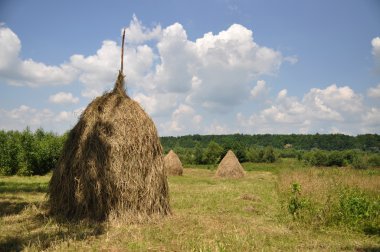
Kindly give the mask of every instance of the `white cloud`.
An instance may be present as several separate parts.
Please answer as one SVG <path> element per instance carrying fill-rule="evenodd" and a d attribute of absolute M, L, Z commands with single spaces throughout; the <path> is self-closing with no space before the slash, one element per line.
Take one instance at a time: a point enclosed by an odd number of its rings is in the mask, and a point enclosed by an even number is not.
<path fill-rule="evenodd" d="M 134 14 L 129 26 L 129 27 L 126 28 L 125 32 L 126 38 L 125 36 L 126 42 L 133 43 L 141 43 L 154 39 L 158 39 L 161 35 L 161 26 L 159 25 L 155 26 L 152 30 L 142 25 L 141 21 L 137 18 L 135 14 Z"/>
<path fill-rule="evenodd" d="M 50 66 L 43 63 L 37 62 L 31 59 L 22 60 L 19 56 L 21 49 L 21 42 L 15 33 L 10 29 L 0 25 L 0 78 L 6 81 L 8 84 L 20 86 L 24 86 L 37 87 L 45 85 L 51 85 L 70 84 L 76 77 L 77 73 L 75 69 L 68 64 L 62 64 L 59 66 Z"/>
<path fill-rule="evenodd" d="M 324 89 L 320 89 L 316 88 L 311 89 L 309 93 L 304 96 L 303 102 L 308 106 L 316 113 L 317 113 L 319 118 L 329 118 L 340 119 L 340 113 L 354 113 L 362 111 L 363 107 L 362 102 L 362 97 L 354 92 L 351 88 L 347 86 L 342 87 L 338 87 L 334 84 Z"/>
<path fill-rule="evenodd" d="M 369 88 L 367 91 L 367 95 L 370 97 L 376 98 L 380 98 L 380 84 L 379 84 L 375 87 Z"/>
<path fill-rule="evenodd" d="M 120 50 L 115 41 L 103 41 L 102 45 L 95 55 L 93 55 L 86 57 L 82 55 L 75 55 L 71 56 L 70 61 L 71 65 L 80 71 L 79 80 L 86 86 L 82 94 L 85 97 L 91 97 L 100 95 L 104 90 L 111 87 L 116 78 L 118 72 L 120 61 Z"/>
<path fill-rule="evenodd" d="M 380 72 L 380 37 L 376 37 L 371 40 L 372 47 L 372 55 L 374 56 L 376 71 L 379 72 Z"/>
<path fill-rule="evenodd" d="M 83 108 L 76 109 L 72 111 L 61 111 L 56 113 L 49 109 L 39 109 L 33 108 L 29 106 L 24 105 L 20 105 L 19 107 L 12 109 L 8 110 L 0 108 L 0 129 L 11 130 L 22 130 L 29 126 L 33 130 L 43 127 L 46 130 L 53 130 L 59 133 L 62 133 L 68 130 L 68 125 L 71 127 L 76 123 L 81 112 Z"/>
<path fill-rule="evenodd" d="M 169 93 L 157 93 L 150 95 L 149 96 L 142 93 L 138 93 L 133 96 L 133 98 L 138 102 L 139 102 L 144 109 L 149 115 L 154 116 L 161 116 L 170 114 L 177 105 L 179 99 L 177 94 Z"/>
<path fill-rule="evenodd" d="M 191 106 L 184 104 L 180 104 L 174 111 L 171 116 L 171 120 L 160 125 L 160 128 L 164 135 L 171 135 L 175 134 L 175 135 L 187 133 L 190 131 L 196 132 L 200 130 L 200 124 L 203 119 L 201 115 L 197 114 L 195 110 Z"/>
<path fill-rule="evenodd" d="M 255 87 L 251 89 L 250 93 L 252 98 L 258 98 L 264 94 L 268 92 L 266 85 L 266 82 L 263 80 L 258 80 L 256 85 Z"/>
<path fill-rule="evenodd" d="M 187 98 L 188 101 L 194 104 L 201 104 L 204 108 L 209 110 L 224 111 L 239 104 L 250 96 L 250 83 L 258 77 L 264 75 L 272 75 L 276 73 L 283 61 L 281 53 L 269 48 L 260 46 L 255 43 L 253 39 L 252 31 L 241 25 L 235 24 L 218 34 L 206 33 L 203 37 L 196 40 L 195 44 L 198 61 L 197 62 L 197 67 L 193 68 L 193 74 L 199 81 L 199 85 L 193 87 Z"/>
<path fill-rule="evenodd" d="M 205 134 L 212 134 L 216 135 L 227 134 L 235 133 L 233 132 L 231 132 L 227 125 L 219 123 L 220 122 L 214 122 L 204 128 L 206 129 L 204 130 Z"/>
<path fill-rule="evenodd" d="M 372 45 L 372 53 L 376 59 L 380 59 L 380 37 L 375 37 L 377 38 L 372 39 L 371 43 Z"/>
<path fill-rule="evenodd" d="M 285 98 L 287 95 L 287 91 L 288 90 L 284 89 L 282 90 L 278 93 L 277 98 L 280 99 Z"/>
<path fill-rule="evenodd" d="M 67 103 L 74 103 L 74 104 L 79 102 L 79 98 L 75 97 L 74 97 L 72 93 L 60 92 L 59 93 L 52 95 L 49 97 L 49 101 L 52 103 L 60 104 Z"/>
<path fill-rule="evenodd" d="M 286 56 L 288 57 L 284 57 L 284 61 L 288 62 L 293 65 L 297 63 L 298 61 L 298 57 L 296 56 Z"/>
<path fill-rule="evenodd" d="M 347 86 L 339 87 L 334 84 L 322 89 L 314 88 L 304 95 L 301 101 L 298 97 L 289 97 L 285 88 L 278 93 L 276 98 L 269 107 L 262 110 L 247 117 L 242 113 L 237 113 L 236 118 L 239 125 L 244 129 L 254 130 L 258 133 L 276 132 L 281 133 L 307 133 L 320 132 L 329 133 L 334 132 L 338 129 L 342 132 L 351 132 L 362 133 L 360 130 L 363 125 L 369 125 L 374 123 L 378 123 L 378 116 L 376 117 L 377 108 L 367 109 L 362 103 L 362 97 Z"/>

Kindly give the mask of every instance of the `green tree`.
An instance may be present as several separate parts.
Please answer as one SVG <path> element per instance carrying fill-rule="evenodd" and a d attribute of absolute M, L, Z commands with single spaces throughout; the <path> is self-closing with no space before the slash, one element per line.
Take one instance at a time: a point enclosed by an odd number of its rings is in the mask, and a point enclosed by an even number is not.
<path fill-rule="evenodd" d="M 272 146 L 267 146 L 264 151 L 263 160 L 263 161 L 268 163 L 272 163 L 276 161 L 276 156 L 274 150 Z"/>
<path fill-rule="evenodd" d="M 206 164 L 214 164 L 218 163 L 221 157 L 222 151 L 223 153 L 223 149 L 220 145 L 213 141 L 210 141 L 208 145 L 203 154 L 203 162 Z"/>
<path fill-rule="evenodd" d="M 203 164 L 203 151 L 200 143 L 198 142 L 195 147 L 194 150 L 194 160 L 195 164 Z"/>

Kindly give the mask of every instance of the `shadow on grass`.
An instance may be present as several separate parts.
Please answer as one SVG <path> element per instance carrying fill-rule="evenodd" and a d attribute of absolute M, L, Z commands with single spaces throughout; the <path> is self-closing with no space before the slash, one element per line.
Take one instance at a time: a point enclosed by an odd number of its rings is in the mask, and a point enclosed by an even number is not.
<path fill-rule="evenodd" d="M 4 201 L 1 197 L 0 200 L 0 217 L 6 216 L 7 215 L 11 215 L 18 214 L 29 204 L 26 202 L 16 202 L 8 200 L 6 200 Z"/>
<path fill-rule="evenodd" d="M 369 227 L 365 227 L 363 230 L 366 235 L 373 235 L 380 236 L 380 227 L 368 226 Z M 378 250 L 379 252 L 380 250 L 380 249 Z"/>
<path fill-rule="evenodd" d="M 372 247 L 368 247 L 358 248 L 355 250 L 358 252 L 379 252 L 380 250 L 380 246 L 372 246 L 374 247 L 370 246 Z"/>
<path fill-rule="evenodd" d="M 96 222 L 83 221 L 79 222 L 74 222 L 62 220 L 58 220 L 52 217 L 47 216 L 39 209 L 34 206 L 30 206 L 18 215 L 12 217 L 12 220 L 4 221 L 3 222 L 5 229 L 9 226 L 10 232 L 0 235 L 0 251 L 20 251 L 26 248 L 30 248 L 37 251 L 46 250 L 62 243 L 84 240 L 96 236 L 101 235 L 104 231 L 104 224 Z"/>

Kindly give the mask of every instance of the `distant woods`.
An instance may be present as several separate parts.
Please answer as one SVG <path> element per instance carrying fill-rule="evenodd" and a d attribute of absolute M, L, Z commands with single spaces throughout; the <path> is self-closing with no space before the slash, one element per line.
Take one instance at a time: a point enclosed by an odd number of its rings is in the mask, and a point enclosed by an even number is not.
<path fill-rule="evenodd" d="M 380 166 L 380 135 L 370 134 L 351 136 L 341 134 L 287 135 L 274 135 L 270 134 L 256 135 L 233 134 L 229 135 L 191 135 L 176 137 L 160 137 L 161 143 L 166 154 L 171 148 L 176 152 L 183 164 L 188 165 L 216 165 L 230 148 L 241 162 L 264 162 L 271 163 L 286 158 L 295 158 L 311 166 L 345 166 L 349 165 L 355 168 L 365 168 L 369 166 Z M 27 128 L 22 131 L 8 131 L 0 130 L 0 175 L 44 175 L 54 168 L 62 150 L 67 134 L 59 135 L 39 129 L 34 132 Z"/>

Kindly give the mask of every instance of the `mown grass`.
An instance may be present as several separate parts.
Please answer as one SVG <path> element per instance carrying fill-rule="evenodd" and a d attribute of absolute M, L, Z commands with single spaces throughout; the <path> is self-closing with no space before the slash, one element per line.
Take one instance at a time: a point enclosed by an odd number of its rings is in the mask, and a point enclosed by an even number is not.
<path fill-rule="evenodd" d="M 314 223 L 305 223 L 301 220 L 293 220 L 287 210 L 286 206 L 291 184 L 295 182 L 302 184 L 302 196 L 311 198 L 317 202 L 323 202 L 325 192 L 334 187 L 334 183 L 324 188 L 320 183 L 329 184 L 332 176 L 340 180 L 349 187 L 359 187 L 369 193 L 379 193 L 380 175 L 377 170 L 356 171 L 352 170 L 316 169 L 303 166 L 296 161 L 291 159 L 273 164 L 243 164 L 248 172 L 246 178 L 235 180 L 214 178 L 214 169 L 203 169 L 185 168 L 183 177 L 169 177 L 170 196 L 173 215 L 160 220 L 153 220 L 149 223 L 128 225 L 115 222 L 95 223 L 83 222 L 77 223 L 61 222 L 46 215 L 44 209 L 45 194 L 50 176 L 36 177 L 0 177 L 0 205 L 8 207 L 0 207 L 0 251 L 16 251 L 20 250 L 33 251 L 47 250 L 52 251 L 178 251 L 375 251 L 380 248 L 380 235 L 375 233 L 367 234 L 362 230 L 349 228 L 341 225 L 328 225 L 318 226 Z"/>

